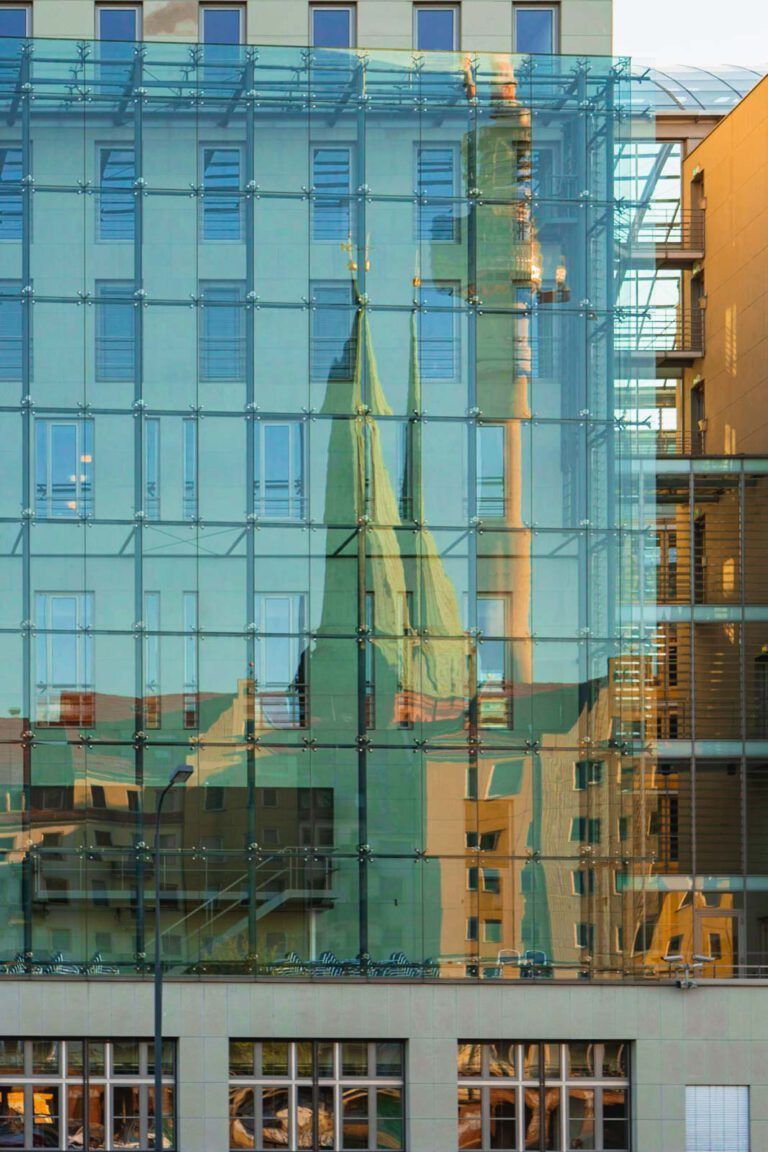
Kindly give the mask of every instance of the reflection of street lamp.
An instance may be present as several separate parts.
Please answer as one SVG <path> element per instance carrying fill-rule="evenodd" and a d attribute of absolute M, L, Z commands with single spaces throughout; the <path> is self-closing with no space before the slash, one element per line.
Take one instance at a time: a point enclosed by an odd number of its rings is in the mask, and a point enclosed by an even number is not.
<path fill-rule="evenodd" d="M 193 769 L 186 763 L 175 768 L 167 784 L 159 796 L 156 809 L 154 845 L 155 895 L 154 986 L 154 1146 L 157 1151 L 162 1148 L 162 994 L 161 923 L 160 896 L 160 821 L 162 806 L 168 792 L 177 784 L 185 785 L 193 773 Z"/>

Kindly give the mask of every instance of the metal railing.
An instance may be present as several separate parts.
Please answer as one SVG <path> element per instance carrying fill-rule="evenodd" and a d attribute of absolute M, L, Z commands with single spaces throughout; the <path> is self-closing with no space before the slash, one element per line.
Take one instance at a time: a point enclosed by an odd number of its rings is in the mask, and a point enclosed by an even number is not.
<path fill-rule="evenodd" d="M 633 247 L 653 246 L 664 249 L 672 249 L 683 252 L 702 252 L 704 247 L 705 222 L 704 213 L 700 210 L 683 210 L 678 207 L 670 209 L 650 210 L 620 224 L 618 229 L 620 241 Z"/>
<path fill-rule="evenodd" d="M 641 353 L 687 353 L 692 356 L 703 352 L 704 340 L 704 314 L 703 309 L 677 305 L 661 305 L 638 309 L 623 309 L 618 312 L 614 328 L 614 342 L 617 350 Z"/>

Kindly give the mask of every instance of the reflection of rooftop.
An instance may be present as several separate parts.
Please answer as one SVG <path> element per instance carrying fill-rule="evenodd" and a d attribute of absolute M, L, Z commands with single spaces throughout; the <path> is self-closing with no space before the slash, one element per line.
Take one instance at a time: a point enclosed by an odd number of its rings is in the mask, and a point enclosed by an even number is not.
<path fill-rule="evenodd" d="M 724 115 L 749 93 L 768 72 L 768 64 L 751 68 L 734 65 L 717 66 L 706 69 L 689 66 L 644 67 L 633 61 L 632 70 L 633 83 L 631 101 L 637 109 L 643 104 L 657 114 L 697 114 Z"/>

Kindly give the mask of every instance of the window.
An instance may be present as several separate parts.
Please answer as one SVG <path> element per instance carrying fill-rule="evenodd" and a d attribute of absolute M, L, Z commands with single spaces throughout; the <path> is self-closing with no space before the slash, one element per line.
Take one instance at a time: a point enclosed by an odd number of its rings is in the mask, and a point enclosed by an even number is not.
<path fill-rule="evenodd" d="M 154 1147 L 153 1098 L 153 1046 L 150 1041 L 126 1040 L 117 1041 L 79 1040 L 4 1040 L 3 1045 L 3 1073 L 0 1085 L 0 1143 L 1 1147 L 92 1148 Z M 163 1148 L 175 1149 L 175 1044 L 163 1041 Z M 56 935 L 56 944 L 66 939 Z"/>
<path fill-rule="evenodd" d="M 193 418 L 185 418 L 182 423 L 182 431 L 183 435 L 182 452 L 183 514 L 186 520 L 196 520 L 198 515 L 198 461 L 197 420 Z"/>
<path fill-rule="evenodd" d="M 422 380 L 451 382 L 458 378 L 459 354 L 458 317 L 457 309 L 459 302 L 459 285 L 448 282 L 423 283 L 419 291 L 419 322 L 418 326 L 420 371 Z"/>
<path fill-rule="evenodd" d="M 476 942 L 478 939 L 478 919 L 475 915 L 467 918 L 466 925 L 466 940 L 469 942 Z"/>
<path fill-rule="evenodd" d="M 22 153 L 21 147 L 0 147 L 0 240 L 20 240 L 23 234 Z"/>
<path fill-rule="evenodd" d="M 198 694 L 199 690 L 198 671 L 198 633 L 199 624 L 197 592 L 184 592 L 182 600 L 184 641 L 183 658 L 184 697 L 183 704 L 183 725 L 185 729 L 197 728 L 198 720 Z"/>
<path fill-rule="evenodd" d="M 205 789 L 205 811 L 224 811 L 224 788 L 219 786 L 210 786 Z"/>
<path fill-rule="evenodd" d="M 514 4 L 514 51 L 518 53 L 531 54 L 554 54 L 557 50 L 558 29 L 557 24 L 557 6 L 525 3 Z"/>
<path fill-rule="evenodd" d="M 572 1044 L 502 1041 L 488 1042 L 460 1041 L 457 1050 L 459 1147 L 483 1150 L 537 1148 L 579 1148 L 628 1152 L 630 1135 L 628 1045 L 620 1042 Z M 581 1063 L 584 1050 L 588 1053 L 589 1070 Z"/>
<path fill-rule="evenodd" d="M 501 890 L 501 874 L 498 869 L 484 868 L 482 871 L 482 888 L 484 892 L 494 894 L 500 894 Z"/>
<path fill-rule="evenodd" d="M 242 6 L 226 6 L 218 4 L 201 7 L 201 14 L 200 38 L 202 43 L 208 45 L 238 45 L 243 43 L 245 15 Z"/>
<path fill-rule="evenodd" d="M 94 721 L 93 710 L 93 598 L 92 593 L 42 592 L 36 594 L 36 666 L 35 671 L 36 717 L 38 724 L 53 725 L 92 726 Z"/>
<path fill-rule="evenodd" d="M 454 199 L 456 195 L 457 152 L 451 145 L 438 147 L 417 147 L 416 152 L 416 185 L 418 200 L 416 207 L 415 238 L 421 241 L 454 241 L 458 239 L 458 221 Z"/>
<path fill-rule="evenodd" d="M 351 199 L 351 149 L 347 147 L 335 147 L 323 146 L 312 148 L 312 181 L 314 192 L 312 212 L 312 235 L 314 241 L 347 241 L 352 236 Z"/>
<path fill-rule="evenodd" d="M 748 1086 L 686 1086 L 686 1152 L 750 1152 L 750 1130 L 749 1090 Z"/>
<path fill-rule="evenodd" d="M 0 37 L 24 38 L 31 34 L 31 6 L 27 4 L 0 4 Z"/>
<path fill-rule="evenodd" d="M 396 1042 L 262 1041 L 231 1040 L 230 1045 L 230 1148 L 385 1148 L 395 1150 L 404 1148 L 404 1045 Z"/>
<path fill-rule="evenodd" d="M 495 943 L 500 943 L 502 939 L 502 921 L 498 919 L 483 919 L 483 938 L 484 942 Z"/>
<path fill-rule="evenodd" d="M 256 515 L 265 519 L 298 520 L 305 518 L 307 513 L 306 507 L 304 429 L 303 423 L 297 420 L 275 421 L 255 421 L 254 428 L 254 503 Z"/>
<path fill-rule="evenodd" d="M 578 922 L 574 925 L 575 931 L 575 942 L 577 947 L 591 951 L 594 949 L 595 925 L 590 922 Z"/>
<path fill-rule="evenodd" d="M 572 891 L 574 895 L 583 896 L 595 894 L 595 873 L 593 868 L 586 869 L 576 869 L 571 872 L 572 882 Z"/>
<path fill-rule="evenodd" d="M 135 307 L 133 283 L 129 281 L 98 281 L 96 285 L 96 328 L 95 377 L 97 382 L 133 382 L 136 368 L 135 345 Z"/>
<path fill-rule="evenodd" d="M 501 595 L 497 596 L 479 595 L 477 599 L 477 625 L 479 634 L 477 650 L 477 679 L 478 719 L 482 727 L 510 727 L 512 722 L 511 664 L 511 644 L 507 639 L 510 617 L 508 596 Z"/>
<path fill-rule="evenodd" d="M 35 515 L 43 519 L 74 518 L 93 514 L 93 420 L 41 419 L 35 424 Z"/>
<path fill-rule="evenodd" d="M 590 785 L 598 785 L 602 783 L 603 775 L 603 762 L 592 760 L 585 760 L 583 761 L 577 761 L 574 765 L 574 784 L 573 786 L 575 790 L 584 790 Z"/>
<path fill-rule="evenodd" d="M 244 294 L 242 285 L 234 283 L 205 283 L 202 288 L 202 312 L 200 332 L 199 365 L 200 379 L 207 382 L 241 381 L 245 373 Z"/>
<path fill-rule="evenodd" d="M 459 47 L 458 32 L 458 6 L 427 5 L 416 5 L 414 9 L 414 29 L 415 47 L 419 50 L 429 50 L 452 51 Z"/>
<path fill-rule="evenodd" d="M 154 521 L 160 519 L 160 420 L 156 417 L 147 417 L 144 424 L 144 511 L 147 519 Z"/>
<path fill-rule="evenodd" d="M 326 382 L 351 379 L 354 373 L 356 357 L 356 339 L 354 325 L 355 316 L 351 283 L 314 282 L 310 285 L 313 305 L 310 317 L 310 377 L 313 382 Z"/>
<path fill-rule="evenodd" d="M 239 148 L 210 146 L 202 148 L 202 239 L 206 241 L 221 241 L 236 242 L 242 239 L 242 218 L 241 181 L 242 154 Z"/>
<path fill-rule="evenodd" d="M 159 729 L 161 725 L 161 698 L 160 627 L 160 591 L 145 591 L 143 619 L 145 629 L 144 640 L 144 727 L 150 729 Z"/>
<path fill-rule="evenodd" d="M 356 15 L 354 5 L 342 5 L 319 4 L 310 6 L 310 38 L 312 46 L 324 48 L 351 48 L 355 46 L 356 38 Z"/>
<path fill-rule="evenodd" d="M 0 382 L 21 381 L 24 373 L 24 308 L 21 295 L 22 284 L 18 281 L 2 280 L 0 284 Z"/>
<path fill-rule="evenodd" d="M 255 623 L 259 636 L 257 650 L 257 676 L 255 688 L 256 721 L 259 727 L 282 728 L 303 727 L 306 721 L 307 689 L 306 612 L 304 593 L 262 593 L 256 596 Z"/>
<path fill-rule="evenodd" d="M 133 241 L 135 232 L 135 193 L 134 189 L 136 177 L 134 149 L 120 146 L 106 146 L 98 149 L 99 187 L 98 204 L 98 239 L 102 241 Z"/>
<path fill-rule="evenodd" d="M 96 30 L 97 40 L 111 42 L 108 51 L 108 58 L 123 60 L 132 58 L 132 51 L 126 52 L 122 45 L 135 43 L 141 39 L 141 10 L 138 4 L 116 4 L 98 4 L 96 10 Z M 101 45 L 100 59 L 104 59 L 104 45 Z"/>
<path fill-rule="evenodd" d="M 476 492 L 477 514 L 481 519 L 503 519 L 506 514 L 506 428 L 502 425 L 480 425 L 477 429 L 477 488 Z"/>
<path fill-rule="evenodd" d="M 571 831 L 570 838 L 572 842 L 595 844 L 600 843 L 601 831 L 601 822 L 600 818 L 589 818 L 588 817 L 574 817 L 571 822 Z"/>

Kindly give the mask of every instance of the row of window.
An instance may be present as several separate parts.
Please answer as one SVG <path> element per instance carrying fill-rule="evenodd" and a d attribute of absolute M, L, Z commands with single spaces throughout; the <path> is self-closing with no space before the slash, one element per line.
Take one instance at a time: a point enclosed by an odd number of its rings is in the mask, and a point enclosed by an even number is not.
<path fill-rule="evenodd" d="M 207 242 L 241 242 L 244 237 L 245 171 L 243 149 L 238 146 L 210 144 L 200 148 L 200 240 Z M 458 206 L 452 202 L 459 194 L 459 158 L 457 145 L 415 146 L 414 173 L 414 239 L 421 241 L 455 241 L 459 239 Z M 355 224 L 352 201 L 355 184 L 352 146 L 321 143 L 310 148 L 312 190 L 311 237 L 313 241 L 347 243 L 353 239 Z M 102 242 L 132 242 L 135 236 L 136 216 L 136 163 L 134 147 L 121 145 L 100 145 L 97 150 L 96 238 Z M 20 240 L 23 236 L 23 177 L 22 148 L 15 146 L 0 147 L 0 240 Z"/>
<path fill-rule="evenodd" d="M 210 383 L 243 382 L 246 372 L 246 326 L 245 285 L 239 282 L 203 282 L 200 286 L 202 307 L 197 335 L 199 380 Z M 352 283 L 344 281 L 312 281 L 309 289 L 314 306 L 309 313 L 309 374 L 311 382 L 351 381 L 357 368 L 357 314 Z M 97 383 L 133 382 L 137 369 L 137 312 L 133 281 L 96 281 L 96 307 L 94 372 Z M 421 380 L 433 382 L 454 382 L 460 373 L 459 284 L 448 281 L 424 282 L 418 290 L 418 349 Z M 0 281 L 0 325 L 0 382 L 22 380 L 24 364 L 24 308 L 19 281 Z"/>
<path fill-rule="evenodd" d="M 38 519 L 76 519 L 95 515 L 95 439 L 93 419 L 39 418 L 35 423 L 35 514 Z M 302 522 L 309 518 L 308 489 L 308 450 L 305 421 L 298 419 L 262 419 L 253 423 L 253 514 L 264 520 Z M 143 510 L 146 520 L 155 521 L 162 519 L 161 465 L 164 451 L 169 461 L 173 459 L 181 487 L 181 508 L 184 519 L 197 520 L 199 511 L 198 422 L 194 417 L 171 420 L 147 416 L 144 421 Z M 476 457 L 476 515 L 485 520 L 503 518 L 506 512 L 507 430 L 504 425 L 484 424 L 473 429 Z M 389 477 L 398 497 L 400 517 L 410 519 L 415 513 L 414 468 L 414 424 L 403 422 L 396 426 L 396 455 Z M 486 632 L 502 622 L 488 619 Z M 165 444 L 161 442 L 161 427 L 164 431 Z"/>
<path fill-rule="evenodd" d="M 513 4 L 514 20 L 513 51 L 526 54 L 550 54 L 557 51 L 559 34 L 558 25 L 559 4 L 525 1 Z M 460 4 L 414 4 L 413 28 L 414 46 L 417 50 L 453 51 L 460 47 Z M 108 58 L 118 61 L 131 58 L 127 52 L 120 52 L 118 45 L 134 43 L 142 38 L 142 7 L 140 3 L 96 3 L 96 38 L 113 46 Z M 313 47 L 352 48 L 356 46 L 356 4 L 315 3 L 310 5 L 310 40 Z M 245 5 L 202 4 L 200 8 L 199 34 L 201 44 L 238 45 L 245 42 Z M 32 5 L 27 3 L 0 4 L 0 36 L 22 38 L 32 34 Z"/>
<path fill-rule="evenodd" d="M 257 1041 L 234 1039 L 229 1044 L 229 1147 L 233 1150 L 322 1149 L 403 1150 L 406 1146 L 406 1046 L 395 1041 Z M 629 1044 L 617 1042 L 460 1041 L 457 1048 L 457 1148 L 462 1149 L 549 1152 L 560 1149 L 587 1149 L 593 1152 L 628 1152 L 631 1141 Z M 154 1044 L 138 1040 L 32 1040 L 0 1039 L 0 1150 L 37 1147 L 98 1150 L 154 1147 Z M 696 1085 L 685 1088 L 685 1152 L 750 1152 L 749 1087 Z M 176 1045 L 166 1041 L 163 1048 L 162 1147 L 176 1149 Z"/>

